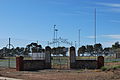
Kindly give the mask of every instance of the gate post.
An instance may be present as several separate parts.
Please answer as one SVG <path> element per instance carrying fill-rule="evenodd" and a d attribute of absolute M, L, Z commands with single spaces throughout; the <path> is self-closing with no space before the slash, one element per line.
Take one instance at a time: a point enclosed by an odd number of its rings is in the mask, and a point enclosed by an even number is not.
<path fill-rule="evenodd" d="M 102 56 L 98 56 L 97 62 L 98 68 L 99 69 L 104 66 L 104 57 Z"/>
<path fill-rule="evenodd" d="M 16 70 L 18 71 L 22 71 L 23 69 L 23 57 L 22 56 L 18 56 L 17 58 L 16 56 Z"/>
<path fill-rule="evenodd" d="M 46 69 L 50 69 L 51 67 L 51 49 L 48 45 L 46 48 L 45 46 L 45 67 Z"/>
<path fill-rule="evenodd" d="M 75 68 L 76 60 L 76 54 L 75 47 L 71 46 L 73 47 L 70 47 L 70 68 L 73 69 Z"/>

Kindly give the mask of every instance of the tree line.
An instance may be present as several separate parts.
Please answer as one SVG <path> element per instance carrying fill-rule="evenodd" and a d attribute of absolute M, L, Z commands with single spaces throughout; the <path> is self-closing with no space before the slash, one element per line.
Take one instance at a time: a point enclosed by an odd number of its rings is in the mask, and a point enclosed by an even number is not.
<path fill-rule="evenodd" d="M 84 46 L 84 45 L 80 47 L 79 48 L 77 52 L 79 57 L 81 54 L 82 56 L 86 56 L 84 55 L 86 54 L 90 56 L 94 56 L 97 55 L 95 56 L 103 55 L 107 56 L 108 55 L 114 54 L 114 50 L 119 49 L 120 47 L 120 46 L 119 42 L 114 42 L 116 43 L 111 46 L 113 47 L 109 47 L 103 48 L 102 44 L 98 43 L 100 44 L 90 45 L 88 45 Z M 0 49 L 0 57 L 11 56 L 21 55 L 28 56 L 30 52 L 31 53 L 36 53 L 40 52 L 38 53 L 45 52 L 45 49 L 40 45 L 36 43 L 31 43 L 27 45 L 25 46 L 27 47 L 18 47 L 10 49 L 6 48 L 8 47 L 2 47 L 4 48 Z M 63 47 L 53 47 L 55 48 L 51 48 L 51 53 L 54 55 L 61 55 L 66 56 L 68 49 L 69 48 Z"/>
<path fill-rule="evenodd" d="M 36 43 L 32 43 L 27 45 L 25 46 L 27 47 L 18 47 L 10 49 L 6 47 L 4 47 L 1 49 L 0 50 L 0 57 L 11 56 L 18 56 L 16 55 L 28 56 L 30 52 L 31 53 L 39 53 L 43 52 L 44 54 L 45 50 L 41 45 L 40 45 Z M 55 47 L 51 49 L 51 53 L 54 55 L 60 55 L 60 54 L 64 56 L 66 56 L 66 52 L 67 52 L 65 47 Z"/>
<path fill-rule="evenodd" d="M 119 42 L 114 42 L 116 43 L 111 46 L 113 47 L 107 47 L 103 48 L 102 44 L 99 43 L 94 45 L 88 45 L 84 46 L 84 45 L 79 48 L 78 51 L 78 56 L 82 55 L 83 57 L 86 53 L 86 55 L 93 56 L 98 56 L 103 55 L 107 56 L 115 53 L 115 50 L 120 48 L 120 46 Z"/>

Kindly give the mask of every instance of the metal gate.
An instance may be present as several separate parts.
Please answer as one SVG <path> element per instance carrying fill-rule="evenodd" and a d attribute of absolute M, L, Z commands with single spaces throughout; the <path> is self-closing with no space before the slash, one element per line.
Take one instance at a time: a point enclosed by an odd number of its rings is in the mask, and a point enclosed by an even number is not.
<path fill-rule="evenodd" d="M 52 56 L 51 63 L 53 69 L 70 69 L 70 63 L 69 56 Z"/>

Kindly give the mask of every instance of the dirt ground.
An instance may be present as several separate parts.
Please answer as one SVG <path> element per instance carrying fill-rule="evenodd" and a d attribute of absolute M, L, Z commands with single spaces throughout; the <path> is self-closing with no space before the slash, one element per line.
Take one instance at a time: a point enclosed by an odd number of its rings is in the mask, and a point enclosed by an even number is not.
<path fill-rule="evenodd" d="M 120 80 L 120 69 L 107 71 L 95 70 L 86 70 L 88 69 L 82 70 L 47 70 L 31 71 L 19 71 L 21 72 L 14 70 L 16 69 L 1 68 L 0 69 L 0 76 L 2 76 L 14 78 L 26 80 Z"/>

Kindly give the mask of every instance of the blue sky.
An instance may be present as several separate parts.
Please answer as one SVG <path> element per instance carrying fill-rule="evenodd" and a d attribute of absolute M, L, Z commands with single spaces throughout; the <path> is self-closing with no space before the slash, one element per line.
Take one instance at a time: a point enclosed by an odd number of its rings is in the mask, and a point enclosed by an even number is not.
<path fill-rule="evenodd" d="M 120 0 L 0 0 L 0 46 L 2 47 L 6 45 L 8 40 L 7 40 L 10 36 L 12 39 L 12 44 L 16 46 L 24 46 L 29 43 L 31 42 L 35 42 L 38 40 L 43 46 L 47 45 L 47 41 L 52 41 L 53 35 L 53 25 L 56 24 L 56 28 L 58 29 L 58 36 L 64 38 L 69 40 L 67 41 L 77 41 L 78 43 L 78 30 L 81 29 L 81 45 L 94 44 L 94 10 L 96 7 L 97 11 L 97 43 L 102 43 L 104 47 L 106 47 L 111 46 L 114 42 L 119 41 L 120 41 Z"/>

